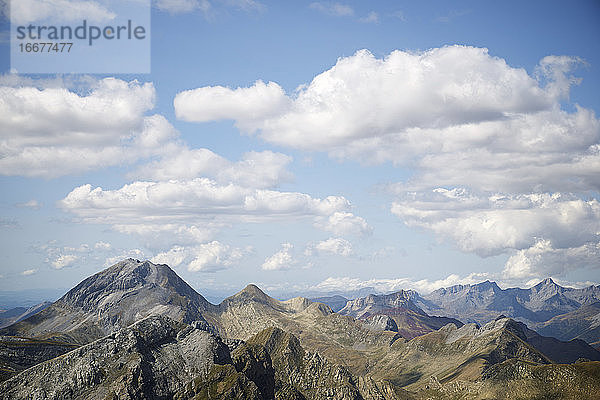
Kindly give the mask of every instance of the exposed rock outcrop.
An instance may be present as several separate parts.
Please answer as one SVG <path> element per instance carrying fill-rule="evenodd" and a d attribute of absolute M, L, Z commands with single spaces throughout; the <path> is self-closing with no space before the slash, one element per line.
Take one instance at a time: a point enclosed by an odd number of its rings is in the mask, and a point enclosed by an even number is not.
<path fill-rule="evenodd" d="M 398 332 L 398 327 L 395 321 L 390 317 L 386 315 L 375 315 L 370 317 L 365 320 L 365 325 L 374 330 Z"/>
<path fill-rule="evenodd" d="M 295 336 L 276 328 L 271 328 L 265 330 L 248 340 L 247 346 L 259 346 L 265 349 L 271 359 L 274 371 L 275 399 L 295 398 L 311 400 L 332 399 L 346 400 L 355 399 L 373 400 L 394 399 L 405 399 L 410 397 L 408 393 L 385 382 L 363 377 L 356 377 L 348 371 L 345 367 L 334 364 L 317 353 L 306 351 Z M 238 351 L 237 349 L 233 356 L 235 358 Z"/>
<path fill-rule="evenodd" d="M 181 390 L 195 378 L 209 379 L 209 373 L 214 365 L 231 363 L 229 350 L 219 338 L 208 332 L 185 325 L 163 316 L 151 316 L 117 332 L 72 351 L 59 357 L 42 363 L 20 373 L 0 385 L 0 392 L 4 398 L 17 399 L 57 399 L 142 399 L 169 398 Z"/>

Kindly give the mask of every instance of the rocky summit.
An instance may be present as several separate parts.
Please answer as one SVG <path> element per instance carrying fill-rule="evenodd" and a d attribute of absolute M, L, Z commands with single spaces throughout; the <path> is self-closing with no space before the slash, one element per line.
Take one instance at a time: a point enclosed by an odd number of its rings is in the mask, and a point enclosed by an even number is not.
<path fill-rule="evenodd" d="M 164 315 L 180 322 L 203 321 L 202 312 L 212 305 L 177 275 L 172 269 L 165 265 L 157 265 L 147 261 L 143 262 L 129 258 L 84 280 L 53 304 L 31 317 L 1 330 L 2 335 L 15 335 L 45 339 L 57 339 L 71 343 L 84 344 L 127 326 L 149 315 Z"/>
<path fill-rule="evenodd" d="M 564 341 L 541 335 L 515 319 L 501 315 L 484 324 L 463 323 L 457 319 L 429 315 L 423 308 L 435 308 L 435 296 L 426 298 L 413 291 L 401 291 L 388 295 L 374 295 L 347 301 L 338 313 L 327 305 L 300 297 L 284 301 L 274 299 L 252 284 L 217 305 L 210 304 L 167 266 L 128 259 L 86 279 L 49 307 L 2 330 L 0 341 L 0 399 L 244 399 L 353 400 L 521 398 L 525 399 L 552 398 L 595 399 L 600 391 L 600 353 L 583 340 Z M 437 294 L 447 301 L 467 295 L 482 304 L 490 304 L 503 291 L 489 281 L 476 288 L 462 287 Z M 530 293 L 529 305 L 565 292 L 546 282 Z M 596 311 L 592 302 L 584 314 L 591 315 Z M 583 296 L 570 299 L 579 302 Z"/>

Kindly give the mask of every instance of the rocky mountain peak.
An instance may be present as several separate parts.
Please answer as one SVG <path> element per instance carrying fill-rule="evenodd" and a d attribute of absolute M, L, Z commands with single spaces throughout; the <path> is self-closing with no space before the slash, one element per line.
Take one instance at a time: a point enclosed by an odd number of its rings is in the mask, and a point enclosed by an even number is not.
<path fill-rule="evenodd" d="M 449 294 L 457 294 L 469 289 L 471 286 L 467 284 L 468 285 L 462 285 L 458 284 L 445 288 L 440 288 L 435 290 L 428 295 L 429 297 L 434 296 L 443 296 Z"/>
<path fill-rule="evenodd" d="M 61 340 L 83 344 L 92 341 L 150 315 L 163 315 L 178 321 L 189 323 L 196 321 L 205 322 L 202 313 L 214 307 L 166 265 L 132 259 L 126 259 L 84 280 L 51 305 L 39 313 L 7 328 L 5 334 L 40 338 L 57 337 Z"/>
<path fill-rule="evenodd" d="M 263 292 L 260 288 L 253 284 L 249 284 L 242 290 L 234 295 L 229 297 L 223 301 L 220 305 L 220 307 L 224 307 L 226 308 L 231 305 L 253 302 L 264 304 L 272 304 L 273 299 Z"/>
<path fill-rule="evenodd" d="M 377 331 L 389 331 L 398 332 L 398 328 L 397 324 L 390 316 L 378 314 L 371 316 L 365 320 L 365 324 L 369 329 Z"/>
<path fill-rule="evenodd" d="M 266 300 L 271 298 L 263 292 L 259 287 L 253 284 L 249 284 L 241 291 L 235 295 L 234 296 L 234 297 L 238 297 L 251 298 L 257 300 Z"/>
<path fill-rule="evenodd" d="M 283 301 L 282 304 L 283 304 L 292 311 L 295 312 L 300 312 L 304 310 L 309 307 L 312 303 L 309 299 L 302 297 L 294 297 L 294 298 Z"/>
<path fill-rule="evenodd" d="M 239 293 L 243 293 L 249 295 L 263 297 L 267 295 L 257 286 L 253 284 L 249 284 Z"/>
<path fill-rule="evenodd" d="M 580 305 L 571 299 L 567 298 L 564 294 L 567 289 L 557 284 L 550 278 L 547 278 L 531 288 L 532 296 L 532 301 L 538 301 L 542 300 L 549 301 L 554 305 L 554 303 L 559 304 L 567 304 L 572 303 L 572 307 L 576 308 Z"/>
<path fill-rule="evenodd" d="M 408 300 L 412 300 L 415 296 L 419 296 L 417 292 L 413 290 L 401 290 L 394 293 L 393 294 L 396 298 L 401 299 Z"/>
<path fill-rule="evenodd" d="M 534 286 L 534 288 L 539 289 L 547 287 L 558 288 L 562 288 L 561 286 L 557 284 L 550 278 L 547 278 L 545 279 Z"/>
<path fill-rule="evenodd" d="M 248 286 L 219 305 L 202 307 L 202 298 L 167 266 L 129 258 L 85 280 L 56 303 L 11 331 L 12 343 L 4 344 L 14 359 L 22 355 L 14 351 L 31 333 L 41 339 L 57 338 L 78 339 L 78 346 L 38 339 L 30 347 L 52 344 L 44 358 L 35 358 L 35 365 L 0 384 L 0 397 L 20 399 L 43 398 L 86 398 L 111 399 L 158 398 L 189 399 L 193 398 L 266 399 L 359 399 L 372 400 L 413 398 L 401 388 L 422 388 L 428 376 L 462 385 L 476 379 L 477 390 L 481 389 L 480 372 L 516 358 L 536 367 L 556 362 L 570 363 L 579 359 L 600 360 L 600 353 L 579 339 L 566 342 L 538 335 L 521 322 L 505 316 L 508 312 L 494 312 L 488 323 L 478 325 L 426 314 L 419 306 L 430 302 L 413 291 L 403 290 L 386 295 L 372 295 L 349 301 L 343 312 L 360 320 L 335 313 L 326 305 L 298 297 L 283 301 L 271 298 L 255 285 Z M 508 297 L 516 293 L 529 305 L 540 292 L 530 289 L 502 290 L 493 282 L 467 286 L 455 297 L 472 305 L 490 305 L 489 311 L 519 306 Z M 563 300 L 560 293 L 542 303 L 552 309 Z M 422 376 L 406 375 L 409 368 L 421 371 Z M 80 347 L 71 353 L 42 362 L 75 347 Z M 424 392 L 427 397 L 441 398 L 432 392 Z M 345 366 L 329 363 L 328 357 Z M 491 398 L 513 398 L 509 396 L 485 396 Z M 553 282 L 542 287 L 553 287 Z"/>
<path fill-rule="evenodd" d="M 36 365 L 0 385 L 0 397 L 14 399 L 68 399 L 158 399 L 175 398 L 175 391 L 184 388 L 186 383 L 195 378 L 205 376 L 213 366 L 231 362 L 229 350 L 220 338 L 216 337 L 205 331 L 187 326 L 164 316 L 154 315 L 142 319 L 127 327 L 47 362 Z"/>
<path fill-rule="evenodd" d="M 158 287 L 185 297 L 195 300 L 202 309 L 210 304 L 175 273 L 171 268 L 164 264 L 154 264 L 149 261 L 141 261 L 129 258 L 118 263 L 86 279 L 79 284 L 57 301 L 59 303 L 82 309 L 86 311 L 92 311 L 109 303 L 118 298 L 118 293 L 135 293 L 143 288 L 148 289 Z"/>
<path fill-rule="evenodd" d="M 340 295 L 335 295 L 333 296 L 325 296 L 321 297 L 311 298 L 310 301 L 322 303 L 327 305 L 335 312 L 337 312 L 343 308 L 347 303 L 348 299 Z"/>
<path fill-rule="evenodd" d="M 470 286 L 471 291 L 475 290 L 480 292 L 483 291 L 487 291 L 491 290 L 495 292 L 497 291 L 501 291 L 501 288 L 496 284 L 497 283 L 492 281 L 486 280 L 486 281 Z"/>

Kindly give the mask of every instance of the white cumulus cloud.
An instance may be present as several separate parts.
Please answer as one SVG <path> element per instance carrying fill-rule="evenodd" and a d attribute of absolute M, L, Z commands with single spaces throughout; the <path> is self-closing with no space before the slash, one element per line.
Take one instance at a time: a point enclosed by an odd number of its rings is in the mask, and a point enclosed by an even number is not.
<path fill-rule="evenodd" d="M 190 263 L 188 269 L 191 271 L 211 272 L 229 267 L 241 259 L 244 253 L 241 249 L 231 247 L 217 241 L 213 241 L 209 243 L 202 244 L 195 249 L 195 257 Z"/>
<path fill-rule="evenodd" d="M 30 176 L 50 178 L 110 166 L 132 163 L 143 157 L 148 157 L 165 151 L 166 141 L 171 140 L 175 132 L 161 115 L 145 116 L 144 114 L 154 106 L 155 91 L 152 83 L 126 82 L 112 77 L 96 81 L 92 80 L 87 91 L 75 91 L 62 87 L 11 86 L 6 78 L 0 89 L 0 175 Z M 136 151 L 131 151 L 135 145 Z"/>
<path fill-rule="evenodd" d="M 344 212 L 340 211 L 332 214 L 327 217 L 321 218 L 318 219 L 315 225 L 323 230 L 331 232 L 337 235 L 364 235 L 372 233 L 372 229 L 368 224 L 365 219 L 350 212 Z"/>
<path fill-rule="evenodd" d="M 63 209 L 70 211 L 88 221 L 121 224 L 128 222 L 178 221 L 194 219 L 210 219 L 219 215 L 234 215 L 250 221 L 273 217 L 288 218 L 311 216 L 326 216 L 350 207 L 349 201 L 340 196 L 329 196 L 323 199 L 313 198 L 307 194 L 295 192 L 282 192 L 270 190 L 252 189 L 231 184 L 221 185 L 207 178 L 197 178 L 189 181 L 143 182 L 135 182 L 114 190 L 106 190 L 86 184 L 73 189 L 59 204 Z"/>
<path fill-rule="evenodd" d="M 237 126 L 244 131 L 253 132 L 261 122 L 270 117 L 278 115 L 289 107 L 290 101 L 281 87 L 273 82 L 265 83 L 258 80 L 254 85 L 248 88 L 239 88 L 233 89 L 220 86 L 213 86 L 184 91 L 177 94 L 174 100 L 174 104 L 177 117 L 186 121 L 199 122 L 227 119 L 232 119 L 232 116 L 236 116 Z"/>
<path fill-rule="evenodd" d="M 28 269 L 21 272 L 23 273 L 20 273 L 24 276 L 28 276 L 36 274 L 38 271 L 38 269 Z"/>
<path fill-rule="evenodd" d="M 318 243 L 313 247 L 320 253 L 325 253 L 337 255 L 344 257 L 347 257 L 353 254 L 353 249 L 351 243 L 345 239 L 341 238 L 330 238 L 326 240 Z"/>
<path fill-rule="evenodd" d="M 183 264 L 187 264 L 187 270 L 194 272 L 213 272 L 233 266 L 246 254 L 252 250 L 248 248 L 244 249 L 232 247 L 218 241 L 213 241 L 193 246 L 180 246 L 176 245 L 167 251 L 159 253 L 151 259 L 152 262 L 166 264 L 173 268 Z"/>
<path fill-rule="evenodd" d="M 51 262 L 51 265 L 56 269 L 60 269 L 71 266 L 80 258 L 76 255 L 70 254 L 63 254 L 58 256 L 55 260 Z"/>
<path fill-rule="evenodd" d="M 206 148 L 192 149 L 185 147 L 180 147 L 171 153 L 157 161 L 144 165 L 130 175 L 142 179 L 147 179 L 163 181 L 174 179 L 191 179 L 203 176 L 212 178 L 223 184 L 233 183 L 249 187 L 262 188 L 271 188 L 292 180 L 292 175 L 286 168 L 293 159 L 285 154 L 268 151 L 245 153 L 239 161 L 232 162 Z"/>
<path fill-rule="evenodd" d="M 557 193 L 553 194 L 498 195 L 476 196 L 463 189 L 450 190 L 439 188 L 428 193 L 408 194 L 401 200 L 396 201 L 392 206 L 392 212 L 401 218 L 407 225 L 429 229 L 443 237 L 452 238 L 462 250 L 486 256 L 504 253 L 508 250 L 527 248 L 534 245 L 539 238 L 545 238 L 561 248 L 583 245 L 588 242 L 598 240 L 600 229 L 600 204 L 596 199 L 584 200 L 574 196 Z"/>
<path fill-rule="evenodd" d="M 383 59 L 378 59 L 364 49 L 352 56 L 339 59 L 335 66 L 315 77 L 311 83 L 299 87 L 293 97 L 286 96 L 278 85 L 259 82 L 254 87 L 237 89 L 234 96 L 228 91 L 207 87 L 181 93 L 175 101 L 177 115 L 187 120 L 202 121 L 221 119 L 232 119 L 246 131 L 260 130 L 262 137 L 271 142 L 303 149 L 333 151 L 342 146 L 360 145 L 360 140 L 397 135 L 410 139 L 409 128 L 443 128 L 455 125 L 505 119 L 515 113 L 549 109 L 554 101 L 553 94 L 546 92 L 525 70 L 512 68 L 503 60 L 489 55 L 486 49 L 458 46 L 452 46 L 416 53 L 394 51 Z M 261 112 L 250 113 L 242 105 L 261 99 Z M 214 102 L 220 106 L 214 113 L 202 112 L 204 106 Z M 194 113 L 201 113 L 201 117 L 193 118 Z"/>
<path fill-rule="evenodd" d="M 555 274 L 559 276 L 571 270 L 598 265 L 598 248 L 600 241 L 600 202 L 594 198 L 584 199 L 566 193 L 498 194 L 476 195 L 464 189 L 449 189 L 438 188 L 428 192 L 406 193 L 392 205 L 391 211 L 403 220 L 408 226 L 424 228 L 436 233 L 440 238 L 449 238 L 463 251 L 476 253 L 482 256 L 505 254 L 511 255 L 505 266 L 504 277 L 509 278 L 543 277 Z"/>
<path fill-rule="evenodd" d="M 575 57 L 550 55 L 543 58 L 533 72 L 511 66 L 503 58 L 492 56 L 487 49 L 464 46 L 448 46 L 424 51 L 394 51 L 380 59 L 366 50 L 339 59 L 333 67 L 315 76 L 311 82 L 301 85 L 291 94 L 284 93 L 276 83 L 258 83 L 248 88 L 239 88 L 223 97 L 211 88 L 194 88 L 195 98 L 180 97 L 175 106 L 183 111 L 178 116 L 191 121 L 230 119 L 243 131 L 256 134 L 268 142 L 303 150 L 327 152 L 332 157 L 370 163 L 388 162 L 413 170 L 411 178 L 389 187 L 396 197 L 390 210 L 409 226 L 423 228 L 455 243 L 460 249 L 484 256 L 505 254 L 511 257 L 504 268 L 508 276 L 529 276 L 551 272 L 559 275 L 573 268 L 593 264 L 600 239 L 600 217 L 597 196 L 600 186 L 600 122 L 593 111 L 575 104 L 564 108 L 563 102 L 568 101 L 570 88 L 582 81 L 570 75 L 572 70 L 583 61 Z M 317 226 L 344 236 L 349 230 L 368 231 L 368 227 L 352 217 L 347 210 L 318 219 Z M 220 113 L 203 113 L 201 118 L 192 118 L 193 111 L 214 98 L 221 102 Z M 270 107 L 251 113 L 242 105 L 257 98 Z M 313 8 L 327 13 L 333 3 L 313 3 Z"/>
<path fill-rule="evenodd" d="M 506 264 L 503 272 L 505 277 L 511 279 L 515 279 L 537 277 L 537 278 L 557 275 L 561 275 L 566 271 L 580 269 L 600 269 L 600 243 L 587 243 L 577 247 L 561 248 L 554 248 L 550 240 L 539 240 L 535 244 L 528 248 L 520 250 L 509 258 Z"/>
<path fill-rule="evenodd" d="M 185 261 L 189 256 L 189 252 L 185 247 L 181 246 L 175 246 L 168 250 L 169 251 L 159 253 L 153 257 L 152 257 L 150 261 L 157 264 L 165 264 L 173 268 L 177 267 Z"/>
<path fill-rule="evenodd" d="M 80 222 L 107 224 L 118 232 L 135 235 L 142 238 L 146 247 L 162 253 L 161 257 L 171 257 L 163 260 L 178 260 L 175 246 L 198 249 L 199 244 L 213 241 L 217 232 L 240 223 L 263 223 L 273 221 L 299 222 L 305 220 L 319 226 L 320 221 L 327 221 L 331 215 L 348 212 L 352 205 L 346 198 L 339 196 L 316 198 L 304 193 L 251 188 L 231 183 L 220 183 L 208 178 L 197 178 L 189 180 L 149 181 L 137 181 L 117 189 L 109 190 L 87 184 L 74 189 L 58 203 L 62 209 L 71 213 Z M 214 270 L 227 259 L 207 249 L 196 257 L 197 261 L 185 260 L 199 270 Z"/>
<path fill-rule="evenodd" d="M 280 250 L 274 254 L 266 258 L 261 268 L 268 271 L 289 269 L 299 262 L 294 258 L 292 252 L 294 246 L 290 243 L 283 243 Z"/>
<path fill-rule="evenodd" d="M 187 246 L 208 241 L 213 238 L 216 232 L 223 228 L 225 224 L 212 221 L 205 221 L 201 224 L 195 224 L 188 221 L 181 221 L 177 223 L 156 223 L 149 221 L 135 221 L 125 218 L 117 218 L 112 225 L 113 230 L 121 233 L 138 236 L 144 241 L 146 248 L 164 250 L 176 245 Z"/>

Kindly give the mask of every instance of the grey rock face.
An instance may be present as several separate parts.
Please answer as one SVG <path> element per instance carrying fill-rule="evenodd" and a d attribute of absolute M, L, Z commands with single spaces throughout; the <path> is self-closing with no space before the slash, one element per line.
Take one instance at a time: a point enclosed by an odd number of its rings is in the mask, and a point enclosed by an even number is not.
<path fill-rule="evenodd" d="M 433 375 L 443 382 L 464 382 L 468 386 L 481 381 L 481 374 L 486 368 L 519 359 L 544 367 L 551 362 L 583 358 L 596 360 L 594 350 L 582 342 L 563 342 L 539 336 L 521 323 L 505 317 L 499 317 L 483 326 L 427 315 L 420 307 L 428 302 L 412 291 L 359 299 L 347 304 L 348 311 L 360 315 L 361 320 L 335 313 L 326 305 L 296 298 L 281 302 L 271 298 L 253 284 L 215 307 L 207 302 L 166 266 L 132 260 L 126 260 L 84 281 L 49 308 L 10 328 L 17 332 L 35 333 L 42 337 L 61 337 L 80 340 L 84 345 L 63 355 L 34 366 L 0 384 L 0 399 L 176 399 L 292 399 L 388 400 L 414 398 L 402 388 L 416 390 Z M 468 294 L 475 303 L 503 305 L 497 301 L 503 291 L 490 281 L 475 287 L 456 287 L 456 293 Z M 555 299 L 566 292 L 548 281 L 533 291 L 537 297 L 526 300 L 531 304 L 540 299 Z M 13 338 L 5 338 L 8 361 L 29 357 L 26 352 L 17 353 L 18 339 L 48 345 L 50 341 Z M 55 356 L 49 347 L 34 351 L 47 358 Z M 410 340 L 398 339 L 407 332 L 424 332 Z M 454 321 L 438 330 L 431 325 Z M 214 327 L 229 340 L 221 341 Z M 123 328 L 128 321 L 138 321 Z M 71 350 L 67 344 L 61 351 Z M 32 358 L 32 364 L 41 360 Z"/>
<path fill-rule="evenodd" d="M 467 324 L 458 329 L 453 329 L 449 327 L 444 328 L 447 333 L 445 344 L 451 344 L 459 340 L 472 339 L 485 336 L 497 331 L 504 332 L 495 349 L 489 357 L 492 364 L 512 358 L 518 357 L 541 363 L 555 362 L 560 363 L 573 363 L 579 358 L 585 358 L 595 361 L 600 361 L 600 353 L 596 350 L 581 340 L 577 340 L 566 342 L 560 341 L 554 338 L 541 336 L 522 323 L 509 318 L 503 317 L 490 322 L 480 328 L 474 323 Z M 520 342 L 527 344 L 545 356 L 545 360 L 539 359 L 525 346 L 521 346 Z"/>
<path fill-rule="evenodd" d="M 262 398 L 271 399 L 275 397 L 275 371 L 273 367 L 271 358 L 265 347 L 257 344 L 250 344 L 244 343 L 232 352 L 232 359 L 235 369 L 246 376 L 250 380 L 255 383 Z"/>
<path fill-rule="evenodd" d="M 530 329 L 523 323 L 516 321 L 512 321 L 513 331 L 520 331 L 525 337 L 525 341 L 540 351 L 555 363 L 574 363 L 578 358 L 583 358 L 594 361 L 600 361 L 600 352 L 582 340 L 577 339 L 566 341 L 562 341 L 552 337 L 548 337 L 540 335 L 536 332 Z"/>
<path fill-rule="evenodd" d="M 21 399 L 139 399 L 170 398 L 194 378 L 206 376 L 213 365 L 231 362 L 228 349 L 219 338 L 207 332 L 189 327 L 162 316 L 151 316 L 113 334 L 81 347 L 62 356 L 37 365 L 19 374 L 0 385 L 0 392 L 5 398 Z"/>
<path fill-rule="evenodd" d="M 346 306 L 338 312 L 344 315 L 349 315 L 358 318 L 365 316 L 379 314 L 382 310 L 391 309 L 404 309 L 413 311 L 420 314 L 426 314 L 412 301 L 418 294 L 411 290 L 401 291 L 386 295 L 369 295 L 363 298 L 354 299 L 347 302 Z"/>
<path fill-rule="evenodd" d="M 560 340 L 570 340 L 574 338 L 583 340 L 595 347 L 600 347 L 600 302 L 596 302 L 592 304 L 585 305 L 574 311 L 557 316 L 536 327 L 536 331 L 542 335 L 555 337 Z"/>
<path fill-rule="evenodd" d="M 386 331 L 385 330 L 389 331 L 398 332 L 398 327 L 396 323 L 393 319 L 386 315 L 376 315 L 371 317 L 365 320 L 365 324 L 371 329 L 376 330 Z"/>
<path fill-rule="evenodd" d="M 66 341 L 84 344 L 127 326 L 136 321 L 150 315 L 164 315 L 181 322 L 204 321 L 202 312 L 212 306 L 166 265 L 156 265 L 148 261 L 142 262 L 131 259 L 127 259 L 86 279 L 45 310 L 21 322 L 0 330 L 1 334 L 13 336 L 17 335 L 38 338 L 56 338 Z"/>

